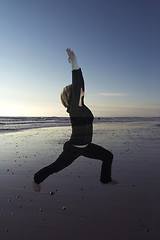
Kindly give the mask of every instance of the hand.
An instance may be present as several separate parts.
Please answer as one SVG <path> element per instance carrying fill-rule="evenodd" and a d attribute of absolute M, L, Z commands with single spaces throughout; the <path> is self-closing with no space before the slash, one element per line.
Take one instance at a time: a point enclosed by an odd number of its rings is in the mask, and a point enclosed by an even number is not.
<path fill-rule="evenodd" d="M 84 92 L 82 89 L 81 87 L 81 89 L 80 98 L 84 96 L 85 93 Z"/>
<path fill-rule="evenodd" d="M 68 55 L 68 59 L 69 63 L 73 63 L 77 62 L 77 61 L 76 57 L 74 53 L 71 49 L 67 48 L 66 50 Z"/>

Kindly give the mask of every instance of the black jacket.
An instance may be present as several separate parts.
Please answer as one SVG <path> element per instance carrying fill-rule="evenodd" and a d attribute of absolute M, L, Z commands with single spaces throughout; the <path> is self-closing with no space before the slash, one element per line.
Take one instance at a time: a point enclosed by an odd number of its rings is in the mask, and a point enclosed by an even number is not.
<path fill-rule="evenodd" d="M 92 113 L 89 108 L 86 107 L 84 103 L 84 95 L 82 98 L 82 107 L 78 106 L 80 97 L 81 88 L 82 88 L 84 92 L 84 81 L 81 69 L 77 69 L 79 70 L 73 70 L 72 73 L 72 95 L 70 105 L 67 111 L 69 113 L 72 127 L 72 134 L 70 140 L 71 143 L 75 145 L 84 145 L 89 143 L 92 141 L 93 129 L 93 121 L 94 117 Z"/>

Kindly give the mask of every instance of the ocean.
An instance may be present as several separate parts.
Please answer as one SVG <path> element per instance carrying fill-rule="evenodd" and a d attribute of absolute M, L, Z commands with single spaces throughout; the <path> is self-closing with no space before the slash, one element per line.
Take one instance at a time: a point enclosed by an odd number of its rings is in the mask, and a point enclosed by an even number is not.
<path fill-rule="evenodd" d="M 36 128 L 44 128 L 66 126 L 70 126 L 70 118 L 68 117 L 0 117 L 0 133 L 5 133 L 10 132 L 19 131 Z M 150 121 L 154 122 L 158 124 L 160 123 L 160 117 L 95 117 L 94 122 L 94 124 L 104 122 L 108 123 L 129 122 L 143 122 Z"/>

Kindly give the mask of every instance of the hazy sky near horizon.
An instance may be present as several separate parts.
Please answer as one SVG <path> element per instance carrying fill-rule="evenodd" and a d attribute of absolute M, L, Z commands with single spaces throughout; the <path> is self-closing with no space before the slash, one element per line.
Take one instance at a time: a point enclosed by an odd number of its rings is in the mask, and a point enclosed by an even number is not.
<path fill-rule="evenodd" d="M 160 116 L 160 30 L 159 26 L 160 20 L 159 12 L 160 8 L 160 1 L 156 0 L 79 0 L 0 0 L 0 116 L 68 116 L 65 109 L 62 105 L 60 99 L 60 94 L 64 86 L 71 84 L 71 67 L 67 60 L 66 48 L 70 48 L 74 50 L 77 56 L 78 62 L 82 69 L 85 81 L 85 103 L 92 111 L 95 116 Z"/>

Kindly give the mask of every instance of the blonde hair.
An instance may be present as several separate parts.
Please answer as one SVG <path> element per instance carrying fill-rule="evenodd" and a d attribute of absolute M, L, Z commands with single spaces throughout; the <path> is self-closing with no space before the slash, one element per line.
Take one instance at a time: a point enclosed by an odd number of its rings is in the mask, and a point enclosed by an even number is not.
<path fill-rule="evenodd" d="M 63 88 L 63 92 L 61 94 L 61 101 L 64 106 L 64 107 L 69 108 L 70 100 L 71 102 L 72 88 L 72 84 L 69 85 Z"/>

